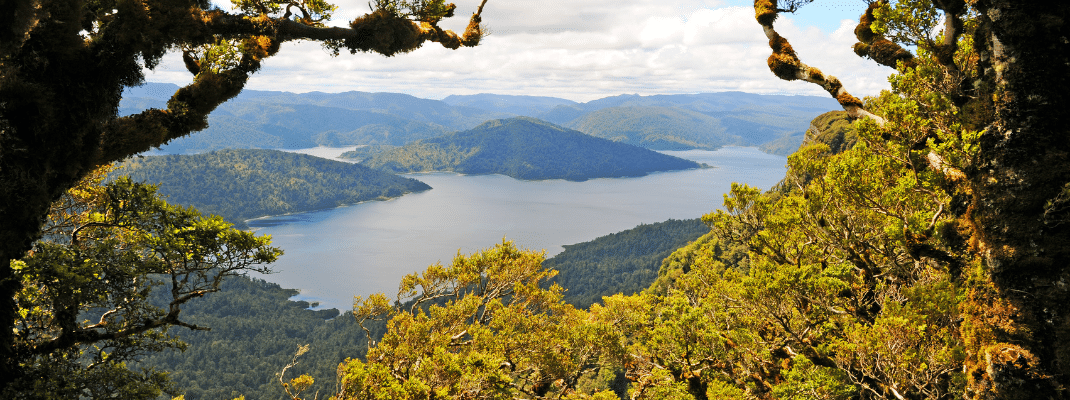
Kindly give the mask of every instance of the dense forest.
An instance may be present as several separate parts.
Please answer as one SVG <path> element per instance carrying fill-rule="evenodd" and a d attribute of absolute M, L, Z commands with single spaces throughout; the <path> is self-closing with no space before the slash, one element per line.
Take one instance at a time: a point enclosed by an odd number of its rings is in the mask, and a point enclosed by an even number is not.
<path fill-rule="evenodd" d="M 203 212 L 221 216 L 242 228 L 245 220 L 258 217 L 323 209 L 372 200 L 380 200 L 431 189 L 425 183 L 362 166 L 305 155 L 272 150 L 245 149 L 241 150 L 221 150 L 203 154 L 136 157 L 125 161 L 113 175 L 130 176 L 134 181 L 158 184 L 160 193 L 174 204 L 194 206 Z"/>
<path fill-rule="evenodd" d="M 307 373 L 317 381 L 307 392 L 333 393 L 336 383 L 335 370 L 346 358 L 362 356 L 367 349 L 367 337 L 352 314 L 334 309 L 315 310 L 317 304 L 292 299 L 298 292 L 257 278 L 233 277 L 223 284 L 219 293 L 189 302 L 183 309 L 190 323 L 212 327 L 211 331 L 170 330 L 187 344 L 185 351 L 172 350 L 146 356 L 136 366 L 166 371 L 188 400 L 215 399 L 231 399 L 241 395 L 248 399 L 278 399 L 284 393 L 276 375 L 292 360 L 299 346 L 308 345 L 309 349 L 287 373 L 287 379 Z M 619 292 L 634 293 L 649 287 L 658 275 L 658 269 L 666 255 L 709 230 L 702 222 L 696 219 L 641 225 L 631 229 L 566 247 L 566 251 L 542 262 L 545 268 L 559 270 L 560 274 L 551 282 L 565 287 L 565 301 L 585 308 L 605 295 Z M 365 323 L 376 340 L 386 332 L 383 324 Z M 167 299 L 159 291 L 152 299 L 158 304 Z"/>
<path fill-rule="evenodd" d="M 354 351 L 327 377 L 290 368 L 310 352 L 299 346 L 279 379 L 285 399 L 321 399 L 320 385 L 336 379 L 324 397 L 349 400 L 502 398 L 539 400 L 877 399 L 1065 399 L 1070 382 L 1070 222 L 1070 141 L 1066 140 L 1070 79 L 1069 4 L 1035 1 L 872 1 L 855 28 L 854 54 L 895 70 L 881 95 L 859 100 L 838 78 L 806 63 L 773 22 L 810 1 L 754 0 L 754 15 L 769 43 L 768 67 L 776 78 L 814 84 L 831 95 L 847 115 L 827 114 L 812 123 L 781 184 L 769 190 L 734 183 L 721 208 L 701 217 L 709 232 L 668 255 L 648 291 L 609 295 L 585 309 L 569 304 L 541 252 L 502 242 L 403 277 L 396 293 L 355 297 L 349 332 L 366 334 L 366 352 L 350 347 L 358 338 L 340 338 L 327 360 Z M 252 74 L 287 41 L 316 40 L 331 50 L 396 55 L 435 41 L 450 49 L 477 45 L 483 36 L 481 3 L 461 35 L 437 26 L 457 8 L 442 1 L 376 1 L 372 12 L 338 28 L 325 25 L 335 7 L 323 2 L 241 2 L 230 12 L 199 2 L 15 2 L 0 37 L 0 242 L 0 397 L 16 399 L 95 398 L 151 399 L 179 392 L 163 372 L 134 366 L 144 356 L 184 346 L 174 331 L 207 331 L 184 313 L 207 296 L 221 302 L 206 307 L 226 314 L 255 308 L 219 295 L 226 283 L 245 291 L 263 283 L 238 278 L 251 272 L 266 273 L 282 253 L 266 238 L 161 199 L 155 186 L 122 177 L 105 180 L 111 164 L 206 127 L 209 113 L 241 92 Z M 193 82 L 175 92 L 163 108 L 116 116 L 122 87 L 138 83 L 171 49 L 179 49 Z M 280 306 L 301 315 L 292 332 L 264 330 L 266 336 L 315 337 L 296 328 L 336 315 L 296 301 Z M 263 389 L 263 378 L 192 372 L 187 384 L 203 389 L 202 380 L 237 379 L 251 390 Z M 272 341 L 241 322 L 216 320 L 277 353 L 294 344 Z M 572 122 L 589 111 L 588 104 L 559 104 L 545 115 Z M 239 372 L 245 365 L 215 355 L 225 343 L 206 340 L 208 363 Z M 269 287 L 274 302 L 260 311 L 278 311 L 285 291 Z M 633 96 L 621 96 L 612 107 L 630 107 Z"/>
<path fill-rule="evenodd" d="M 190 301 L 183 309 L 189 323 L 211 327 L 211 331 L 194 331 L 175 327 L 169 331 L 186 343 L 185 350 L 172 350 L 151 354 L 141 359 L 135 368 L 152 368 L 169 372 L 170 379 L 181 389 L 188 400 L 245 398 L 269 400 L 282 398 L 284 393 L 277 374 L 292 361 L 300 346 L 309 346 L 307 353 L 302 355 L 299 363 L 287 371 L 287 379 L 306 374 L 317 377 L 319 383 L 311 388 L 312 392 L 333 393 L 337 366 L 347 358 L 366 352 L 367 338 L 349 312 L 340 313 L 338 309 L 314 310 L 315 304 L 290 299 L 299 292 L 255 278 L 240 276 L 226 280 L 219 293 Z M 163 293 L 156 293 L 153 300 L 159 305 Z M 375 328 L 377 336 L 382 334 L 380 326 Z"/>
<path fill-rule="evenodd" d="M 398 146 L 386 145 L 363 145 L 352 150 L 344 152 L 338 156 L 341 158 L 351 160 L 358 162 L 362 161 L 383 152 L 396 148 Z"/>
<path fill-rule="evenodd" d="M 566 250 L 543 262 L 543 267 L 559 271 L 548 283 L 556 283 L 565 289 L 564 301 L 579 308 L 587 308 L 594 303 L 599 302 L 603 296 L 619 293 L 630 295 L 640 292 L 651 286 L 658 276 L 664 259 L 677 250 L 710 231 L 699 219 L 688 220 L 670 220 L 658 223 L 644 224 L 628 230 L 611 234 L 586 242 L 563 246 Z"/>
<path fill-rule="evenodd" d="M 450 171 L 467 174 L 487 174 L 496 173 L 527 180 L 558 179 L 581 181 L 594 178 L 643 176 L 652 172 L 699 168 L 701 164 L 633 146 L 594 137 L 531 118 L 517 117 L 511 119 L 490 121 L 470 130 L 418 141 L 405 146 L 380 153 L 364 161 L 363 165 L 399 173 L 433 171 Z"/>

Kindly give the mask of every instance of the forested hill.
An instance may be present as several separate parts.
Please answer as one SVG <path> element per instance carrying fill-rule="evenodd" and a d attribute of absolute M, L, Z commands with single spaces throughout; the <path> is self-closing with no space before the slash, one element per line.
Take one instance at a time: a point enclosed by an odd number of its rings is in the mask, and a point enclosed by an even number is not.
<path fill-rule="evenodd" d="M 208 129 L 173 141 L 161 148 L 163 152 L 171 154 L 191 153 L 230 148 L 262 148 L 291 149 L 321 146 L 340 146 L 366 144 L 402 145 L 417 139 L 438 136 L 448 132 L 471 128 L 489 119 L 510 117 L 511 113 L 450 104 L 437 100 L 423 99 L 404 94 L 355 92 L 335 93 L 299 93 L 245 90 L 237 97 L 223 104 L 210 115 Z M 179 87 L 171 84 L 149 83 L 142 86 L 125 89 L 119 114 L 131 114 L 150 107 L 163 108 L 167 100 Z"/>
<path fill-rule="evenodd" d="M 189 400 L 238 398 L 270 400 L 283 399 L 284 393 L 276 375 L 292 360 L 299 346 L 308 345 L 310 350 L 300 358 L 298 364 L 286 372 L 286 380 L 305 374 L 314 376 L 316 381 L 310 392 L 333 393 L 337 366 L 347 358 L 365 354 L 367 337 L 350 313 L 340 313 L 338 309 L 312 310 L 307 302 L 290 300 L 298 291 L 260 280 L 243 276 L 233 276 L 224 282 L 220 292 L 192 300 L 183 307 L 183 319 L 189 323 L 210 327 L 210 331 L 195 331 L 187 329 L 173 329 L 169 332 L 189 344 L 185 351 L 169 350 L 148 355 L 136 367 L 150 367 L 169 372 L 169 376 Z M 380 336 L 382 323 L 368 324 Z"/>
<path fill-rule="evenodd" d="M 558 179 L 581 181 L 594 178 L 643 176 L 652 172 L 689 169 L 703 167 L 697 163 L 633 146 L 591 136 L 528 117 L 518 117 L 509 119 L 490 121 L 470 130 L 418 141 L 402 147 L 383 152 L 365 161 L 366 166 L 394 172 L 450 171 L 468 174 L 487 174 L 496 173 L 527 180 Z"/>
<path fill-rule="evenodd" d="M 195 155 L 150 156 L 130 159 L 121 164 L 122 168 L 112 174 L 129 175 L 133 180 L 159 184 L 159 193 L 166 195 L 169 203 L 196 206 L 202 213 L 219 215 L 242 228 L 244 220 L 257 217 L 323 209 L 370 200 L 385 199 L 430 189 L 428 185 L 417 180 L 401 177 L 357 164 L 352 164 L 305 155 L 272 150 L 245 149 L 241 150 L 224 150 Z"/>
<path fill-rule="evenodd" d="M 670 220 L 658 223 L 640 225 L 628 230 L 603 236 L 587 242 L 564 246 L 565 251 L 542 262 L 545 268 L 558 270 L 559 274 L 551 280 L 566 289 L 565 301 L 578 307 L 585 308 L 607 296 L 618 293 L 629 295 L 642 291 L 655 282 L 664 259 L 678 249 L 709 232 L 709 228 L 696 218 L 687 220 Z"/>

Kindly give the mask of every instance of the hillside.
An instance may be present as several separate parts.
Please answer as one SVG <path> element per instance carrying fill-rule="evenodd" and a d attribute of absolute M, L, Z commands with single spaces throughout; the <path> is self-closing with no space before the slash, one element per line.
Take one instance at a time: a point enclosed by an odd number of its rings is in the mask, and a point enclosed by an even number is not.
<path fill-rule="evenodd" d="M 304 155 L 271 150 L 224 150 L 195 155 L 174 155 L 133 158 L 121 163 L 122 168 L 112 174 L 130 175 L 133 180 L 159 184 L 159 193 L 165 195 L 170 203 L 194 206 L 204 213 L 220 215 L 229 221 L 244 227 L 243 220 L 257 217 L 322 209 L 364 201 L 390 198 L 430 189 L 425 183 L 361 166 Z"/>
<path fill-rule="evenodd" d="M 541 119 L 599 137 L 612 138 L 652 149 L 714 149 L 726 145 L 758 146 L 789 136 L 801 136 L 803 129 L 814 117 L 824 112 L 841 108 L 834 100 L 825 97 L 764 95 L 735 92 L 643 96 L 635 95 L 614 96 L 579 104 L 563 104 L 537 117 Z"/>
<path fill-rule="evenodd" d="M 285 92 L 247 91 L 222 105 L 210 115 L 208 129 L 173 141 L 160 148 L 165 154 L 184 154 L 231 148 L 258 148 L 291 149 L 321 146 L 342 146 L 362 144 L 378 144 L 401 145 L 420 139 L 438 136 L 451 131 L 471 128 L 489 119 L 507 117 L 513 114 L 471 107 L 451 105 L 441 101 L 424 99 L 402 94 L 351 92 L 331 94 L 315 92 L 298 94 Z M 120 105 L 120 115 L 128 115 L 147 108 L 161 108 L 178 87 L 174 85 L 149 83 L 140 87 L 128 88 Z"/>
<path fill-rule="evenodd" d="M 557 179 L 580 181 L 594 178 L 643 176 L 651 172 L 700 168 L 700 164 L 633 146 L 594 137 L 531 118 L 518 117 L 510 119 L 490 121 L 470 130 L 418 141 L 402 147 L 383 152 L 363 162 L 367 166 L 400 173 L 435 171 L 450 171 L 468 174 L 501 174 L 524 180 Z"/>
<path fill-rule="evenodd" d="M 298 291 L 260 280 L 243 276 L 234 276 L 224 282 L 220 292 L 190 301 L 183 308 L 183 319 L 191 323 L 212 328 L 208 331 L 194 331 L 186 329 L 174 329 L 169 332 L 190 345 L 185 351 L 169 350 L 148 355 L 136 366 L 155 368 L 169 372 L 169 376 L 184 393 L 186 399 L 233 399 L 243 395 L 247 399 L 279 399 L 285 395 L 276 375 L 293 359 L 298 346 L 309 345 L 309 352 L 303 355 L 295 367 L 287 371 L 286 378 L 291 379 L 302 374 L 309 374 L 317 379 L 311 392 L 331 393 L 334 388 L 337 365 L 347 358 L 365 354 L 366 336 L 350 313 L 340 313 L 338 309 L 312 310 L 308 302 L 290 300 Z M 382 323 L 373 323 L 368 326 L 381 336 Z"/>
<path fill-rule="evenodd" d="M 725 145 L 761 146 L 771 152 L 784 153 L 798 142 L 807 123 L 821 113 L 840 108 L 834 100 L 826 97 L 762 95 L 737 92 L 653 96 L 619 95 L 581 103 L 554 97 L 487 94 L 449 96 L 442 100 L 420 99 L 406 94 L 353 92 L 337 93 L 298 93 L 246 90 L 211 114 L 208 129 L 171 142 L 161 150 L 169 154 L 193 153 L 228 148 L 292 148 L 378 144 L 400 146 L 414 141 L 472 128 L 486 121 L 520 115 L 533 117 L 592 135 L 652 149 L 715 149 Z M 178 87 L 172 84 L 150 84 L 126 89 L 120 108 L 120 114 L 129 114 L 151 107 L 162 107 Z"/>
<path fill-rule="evenodd" d="M 664 259 L 681 247 L 709 232 L 708 228 L 698 219 L 684 220 L 670 220 L 658 223 L 641 225 L 634 228 L 600 237 L 591 241 L 564 246 L 565 251 L 542 262 L 545 268 L 558 270 L 559 274 L 550 281 L 566 288 L 565 301 L 577 307 L 588 308 L 591 304 L 600 302 L 602 297 L 618 293 L 629 295 L 642 291 L 655 282 Z"/>
<path fill-rule="evenodd" d="M 560 105 L 576 105 L 574 101 L 554 97 L 534 96 L 504 95 L 483 93 L 474 95 L 449 95 L 441 101 L 451 105 L 477 108 L 489 111 L 513 113 L 517 115 L 534 117 L 547 112 Z"/>
<path fill-rule="evenodd" d="M 331 393 L 335 382 L 335 369 L 345 358 L 363 356 L 366 344 L 365 335 L 349 312 L 339 313 L 338 309 L 312 310 L 313 304 L 289 299 L 299 293 L 259 279 L 238 276 L 225 281 L 221 291 L 190 302 L 182 309 L 186 320 L 192 323 L 212 327 L 212 331 L 192 331 L 181 329 L 172 331 L 190 346 L 184 351 L 167 351 L 146 356 L 138 367 L 153 367 L 170 372 L 170 377 L 185 393 L 187 399 L 227 399 L 243 395 L 248 399 L 276 399 L 283 393 L 275 375 L 291 360 L 298 346 L 309 345 L 310 351 L 301 357 L 297 366 L 287 372 L 287 379 L 308 373 L 317 380 L 310 392 Z M 614 293 L 634 293 L 645 289 L 657 276 L 658 267 L 670 252 L 709 231 L 698 219 L 647 224 L 582 243 L 567 246 L 565 251 L 543 262 L 544 267 L 557 269 L 561 272 L 553 281 L 566 288 L 565 301 L 584 308 Z M 384 323 L 369 323 L 375 337 L 382 336 Z"/>
<path fill-rule="evenodd" d="M 746 145 L 747 141 L 738 135 L 730 133 L 717 119 L 704 114 L 684 109 L 655 106 L 627 106 L 600 109 L 586 114 L 568 123 L 567 126 L 590 135 L 655 150 L 715 149 L 727 145 Z"/>

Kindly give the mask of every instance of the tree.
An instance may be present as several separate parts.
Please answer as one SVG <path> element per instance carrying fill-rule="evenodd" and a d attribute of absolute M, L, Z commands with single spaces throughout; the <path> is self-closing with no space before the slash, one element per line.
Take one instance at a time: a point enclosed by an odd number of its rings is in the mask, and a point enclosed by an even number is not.
<path fill-rule="evenodd" d="M 965 291 L 960 330 L 965 346 L 968 396 L 978 398 L 1062 398 L 1070 382 L 1070 315 L 1065 306 L 1070 298 L 1065 282 L 1070 276 L 1070 225 L 1066 225 L 1070 190 L 1070 140 L 1066 139 L 1070 45 L 1066 40 L 1070 5 L 1036 1 L 984 0 L 872 1 L 856 29 L 855 53 L 898 70 L 892 78 L 893 91 L 866 103 L 850 95 L 837 79 L 803 63 L 787 41 L 772 26 L 779 13 L 794 11 L 811 0 L 755 0 L 756 18 L 766 31 L 773 54 L 768 59 L 770 70 L 781 79 L 807 81 L 823 86 L 862 125 L 909 148 L 900 152 L 906 164 L 920 173 L 927 169 L 942 175 L 939 189 L 952 197 L 938 202 L 939 218 L 948 220 L 944 244 L 963 251 L 954 257 L 932 245 L 933 229 L 915 231 L 913 253 L 955 267 L 954 259 L 962 260 L 961 271 L 951 270 Z"/>
<path fill-rule="evenodd" d="M 205 0 L 107 0 L 95 1 L 55 0 L 3 0 L 0 9 L 0 85 L 0 387 L 5 387 L 24 373 L 16 363 L 14 328 L 18 320 L 14 298 L 22 285 L 11 264 L 24 255 L 39 236 L 50 205 L 79 180 L 98 167 L 163 144 L 206 127 L 208 113 L 240 92 L 250 75 L 258 70 L 263 60 L 275 54 L 283 42 L 314 39 L 334 51 L 374 52 L 388 56 L 411 51 L 428 42 L 436 42 L 450 49 L 478 44 L 483 34 L 480 16 L 484 1 L 472 16 L 464 33 L 458 34 L 437 27 L 440 20 L 453 15 L 456 6 L 439 1 L 375 0 L 373 12 L 352 21 L 347 29 L 324 26 L 336 7 L 321 0 L 235 0 L 233 13 L 217 9 Z M 152 109 L 119 119 L 116 115 L 122 89 L 143 82 L 143 68 L 154 68 L 164 54 L 172 49 L 181 51 L 187 68 L 193 75 L 193 82 L 174 93 L 165 109 Z"/>
<path fill-rule="evenodd" d="M 393 305 L 383 294 L 357 299 L 354 314 L 361 324 L 370 319 L 384 318 L 389 320 L 387 333 L 369 349 L 364 361 L 350 358 L 339 367 L 339 399 L 416 399 L 439 398 L 463 399 L 518 398 L 540 399 L 559 398 L 590 398 L 591 393 L 577 391 L 582 379 L 596 372 L 602 360 L 617 348 L 614 332 L 608 325 L 587 317 L 587 313 L 563 302 L 561 288 L 554 284 L 547 290 L 541 285 L 557 271 L 542 269 L 543 254 L 518 249 L 509 241 L 468 256 L 458 255 L 450 266 L 432 265 L 422 274 L 412 274 L 404 277 Z M 594 398 L 617 398 L 610 392 L 602 389 Z"/>
<path fill-rule="evenodd" d="M 156 197 L 154 186 L 134 183 L 124 177 L 104 185 L 105 167 L 86 177 L 51 207 L 41 238 L 25 257 L 10 263 L 20 288 L 14 297 L 19 318 L 13 332 L 15 361 L 21 372 L 0 392 L 4 398 L 157 398 L 161 391 L 172 391 L 165 374 L 151 370 L 134 372 L 125 365 L 146 353 L 183 346 L 181 342 L 165 332 L 171 326 L 204 331 L 208 329 L 181 320 L 182 304 L 219 290 L 225 278 L 250 271 L 271 272 L 265 267 L 282 253 L 269 245 L 271 239 L 236 230 L 219 217 L 202 217 L 194 209 L 173 206 Z M 150 302 L 154 290 L 168 293 L 162 308 Z"/>

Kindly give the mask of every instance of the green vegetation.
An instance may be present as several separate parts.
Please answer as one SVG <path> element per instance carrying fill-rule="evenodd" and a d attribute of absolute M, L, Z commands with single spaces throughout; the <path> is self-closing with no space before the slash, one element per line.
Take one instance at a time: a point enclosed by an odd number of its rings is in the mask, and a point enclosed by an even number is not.
<path fill-rule="evenodd" d="M 264 60 L 277 54 L 286 42 L 309 41 L 320 43 L 333 54 L 371 52 L 386 56 L 407 53 L 433 42 L 449 49 L 477 46 L 483 37 L 481 5 L 472 12 L 461 34 L 438 27 L 441 20 L 455 14 L 456 6 L 437 0 L 400 1 L 377 0 L 368 14 L 356 16 L 340 26 L 327 26 L 337 7 L 323 0 L 235 0 L 229 11 L 203 0 L 88 1 L 72 0 L 49 1 L 12 0 L 0 17 L 0 156 L 0 390 L 7 399 L 13 397 L 17 385 L 34 380 L 37 373 L 26 361 L 27 349 L 18 341 L 27 317 L 18 310 L 16 297 L 27 288 L 16 263 L 36 246 L 52 204 L 100 166 L 116 163 L 208 127 L 208 116 L 222 104 L 240 94 L 251 76 L 261 69 Z M 179 52 L 190 83 L 171 93 L 163 105 L 127 115 L 118 115 L 123 89 L 143 83 L 146 74 L 171 52 Z M 76 310 L 55 310 L 64 318 L 74 318 Z M 68 283 L 73 284 L 99 278 L 90 274 Z M 71 349 L 74 342 L 65 341 L 56 348 Z M 268 207 L 292 202 L 272 199 Z M 77 291 L 72 287 L 56 289 L 62 293 Z"/>
<path fill-rule="evenodd" d="M 858 136 L 855 132 L 855 128 L 846 112 L 840 111 L 833 111 L 820 115 L 811 122 L 810 127 L 807 131 L 807 140 L 825 143 L 833 154 L 838 154 L 853 147 L 858 140 Z"/>
<path fill-rule="evenodd" d="M 577 398 L 597 392 L 597 399 L 614 399 L 618 396 L 611 390 L 592 385 L 587 393 L 575 391 L 583 380 L 598 373 L 601 359 L 616 356 L 615 348 L 595 345 L 611 341 L 614 331 L 611 323 L 587 318 L 587 313 L 562 302 L 561 288 L 555 285 L 545 290 L 543 283 L 555 273 L 542 269 L 543 254 L 518 249 L 508 241 L 468 256 L 458 255 L 449 266 L 433 265 L 422 274 L 412 274 L 404 278 L 397 298 L 391 300 L 382 294 L 357 299 L 354 312 L 360 322 L 381 319 L 388 320 L 388 331 L 368 352 L 364 360 L 351 359 L 342 365 L 339 399 L 409 399 L 463 396 L 469 398 Z"/>
<path fill-rule="evenodd" d="M 591 241 L 566 246 L 563 252 L 543 262 L 544 268 L 559 271 L 558 275 L 548 281 L 559 285 L 565 289 L 564 301 L 579 308 L 588 308 L 604 296 L 620 293 L 631 295 L 650 287 L 658 276 L 663 260 L 676 250 L 710 231 L 699 219 L 688 220 L 670 220 L 659 223 L 641 225 L 631 229 L 597 238 Z"/>
<path fill-rule="evenodd" d="M 335 371 L 345 359 L 364 352 L 367 345 L 365 335 L 349 312 L 340 314 L 337 309 L 311 310 L 309 302 L 289 300 L 298 292 L 262 280 L 245 277 L 234 277 L 224 282 L 219 293 L 189 302 L 183 313 L 188 321 L 197 325 L 211 327 L 210 331 L 171 330 L 172 334 L 187 344 L 184 351 L 171 350 L 148 354 L 136 364 L 137 368 L 154 368 L 159 371 L 170 371 L 168 376 L 175 386 L 181 389 L 188 400 L 215 399 L 231 399 L 243 396 L 248 399 L 279 399 L 284 393 L 277 376 L 292 359 L 300 346 L 310 346 L 298 364 L 287 371 L 287 378 L 304 374 L 323 378 L 309 389 L 311 393 L 322 392 L 321 398 L 334 391 Z M 384 327 L 369 325 L 380 336 Z"/>
<path fill-rule="evenodd" d="M 542 268 L 543 255 L 504 244 L 404 278 L 394 302 L 381 294 L 357 300 L 353 315 L 371 339 L 379 337 L 367 322 L 386 321 L 386 330 L 365 352 L 340 363 L 336 399 L 510 398 L 609 399 L 620 396 L 623 375 L 629 399 L 792 398 L 859 399 L 1064 398 L 1070 375 L 1066 279 L 1070 262 L 1070 141 L 1065 140 L 1069 46 L 1063 34 L 1070 7 L 1038 2 L 872 2 L 856 29 L 855 53 L 896 69 L 891 90 L 864 102 L 850 95 L 839 80 L 805 64 L 772 25 L 778 15 L 808 1 L 755 0 L 755 15 L 770 40 L 769 67 L 778 78 L 816 83 L 831 93 L 852 119 L 853 136 L 820 133 L 789 158 L 789 171 L 779 189 L 768 192 L 735 184 L 721 209 L 702 218 L 712 232 L 669 256 L 653 289 L 636 295 L 612 295 L 584 311 L 565 303 L 561 287 L 545 284 L 555 273 Z M 95 168 L 204 127 L 206 114 L 237 92 L 281 42 L 302 39 L 326 40 L 330 48 L 393 54 L 414 50 L 426 36 L 390 38 L 391 29 L 427 33 L 446 12 L 440 0 L 413 3 L 379 0 L 376 12 L 351 22 L 350 29 L 321 27 L 334 7 L 319 1 L 294 3 L 238 1 L 241 17 L 193 3 L 176 14 L 150 0 L 140 5 L 87 2 L 17 3 L 0 35 L 1 116 L 0 165 L 0 393 L 5 398 L 153 398 L 169 387 L 159 372 L 130 370 L 126 362 L 179 344 L 160 330 L 168 325 L 197 329 L 180 317 L 181 305 L 219 289 L 227 276 L 257 269 L 281 254 L 263 239 L 155 198 L 154 189 L 122 178 L 102 187 Z M 184 47 L 184 60 L 196 79 L 170 99 L 168 107 L 125 118 L 114 117 L 120 86 L 141 80 L 141 61 L 153 66 L 167 48 Z M 433 31 L 447 46 L 474 45 L 481 35 L 477 13 L 464 37 Z M 288 397 L 313 396 L 314 377 L 302 373 L 282 386 Z M 145 302 L 154 287 L 170 285 L 167 311 Z M 297 20 L 277 15 L 289 5 L 308 8 Z M 189 26 L 161 37 L 167 26 Z"/>
<path fill-rule="evenodd" d="M 787 135 L 773 141 L 765 143 L 759 146 L 760 150 L 766 153 L 783 156 L 787 156 L 798 150 L 805 138 L 805 133 L 797 133 L 795 134 Z"/>
<path fill-rule="evenodd" d="M 451 131 L 470 129 L 488 120 L 520 115 L 539 118 L 595 136 L 657 150 L 715 149 L 725 145 L 765 146 L 783 156 L 798 147 L 799 128 L 816 115 L 836 107 L 835 101 L 811 96 L 772 96 L 733 92 L 689 95 L 615 96 L 584 103 L 549 97 L 484 94 L 448 97 L 441 101 L 422 99 L 403 94 L 350 92 L 333 94 L 316 92 L 299 94 L 283 92 L 247 91 L 223 105 L 209 117 L 210 126 L 206 130 L 172 142 L 161 148 L 166 153 L 191 153 L 230 148 L 296 148 L 369 144 L 400 146 L 418 140 L 439 136 Z M 121 115 L 133 114 L 150 107 L 164 107 L 167 99 L 177 86 L 166 84 L 149 84 L 143 89 L 128 89 L 120 106 Z"/>
<path fill-rule="evenodd" d="M 245 220 L 258 217 L 323 209 L 372 200 L 381 200 L 430 189 L 426 184 L 362 166 L 305 155 L 271 150 L 227 150 L 195 155 L 176 155 L 141 157 L 126 160 L 114 174 L 129 176 L 136 181 L 158 184 L 160 193 L 176 204 L 192 205 L 205 212 L 222 216 L 232 223 L 244 225 Z"/>
<path fill-rule="evenodd" d="M 652 172 L 698 168 L 701 164 L 628 145 L 597 138 L 531 118 L 518 117 L 510 119 L 490 121 L 471 130 L 419 141 L 382 153 L 363 162 L 367 166 L 397 173 L 432 171 L 450 171 L 468 174 L 485 174 L 496 173 L 527 180 L 560 179 L 579 181 L 595 178 L 641 176 Z"/>
<path fill-rule="evenodd" d="M 342 153 L 338 158 L 350 159 L 359 162 L 389 150 L 396 148 L 398 146 L 386 145 L 368 145 L 359 147 L 353 150 Z"/>
<path fill-rule="evenodd" d="M 121 178 L 104 185 L 105 170 L 100 170 L 80 182 L 52 206 L 42 237 L 22 259 L 11 262 L 20 287 L 14 298 L 20 320 L 13 332 L 22 375 L 0 390 L 0 397 L 7 399 L 115 398 L 152 399 L 164 392 L 174 394 L 178 390 L 160 370 L 127 367 L 144 355 L 185 346 L 166 331 L 168 327 L 192 330 L 208 329 L 182 314 L 189 301 L 220 291 L 224 282 L 251 271 L 268 272 L 267 265 L 283 253 L 270 245 L 269 239 L 233 229 L 218 217 L 203 217 L 191 208 L 170 205 L 157 197 L 154 187 Z"/>
<path fill-rule="evenodd" d="M 570 122 L 569 126 L 585 133 L 619 142 L 657 150 L 680 150 L 697 148 L 714 149 L 727 145 L 745 144 L 740 136 L 730 134 L 720 123 L 718 119 L 693 111 L 662 107 L 611 107 L 589 113 Z"/>
<path fill-rule="evenodd" d="M 451 95 L 441 100 L 449 105 L 472 107 L 492 111 L 505 112 L 520 116 L 538 117 L 538 115 L 545 113 L 560 105 L 572 105 L 577 103 L 565 99 L 541 96 L 525 96 L 490 94 L 483 93 L 474 95 Z"/>
<path fill-rule="evenodd" d="M 765 153 L 787 156 L 797 151 L 804 143 L 816 141 L 828 145 L 832 153 L 837 154 L 851 148 L 856 143 L 858 139 L 848 114 L 843 111 L 831 111 L 820 115 L 812 120 L 806 132 L 788 135 L 774 141 L 763 144 L 758 147 Z"/>
<path fill-rule="evenodd" d="M 209 116 L 207 129 L 173 141 L 160 148 L 163 152 L 171 154 L 194 153 L 223 149 L 254 148 L 290 149 L 323 146 L 337 147 L 364 144 L 379 144 L 399 146 L 420 139 L 438 136 L 454 130 L 469 129 L 487 120 L 512 116 L 508 113 L 449 104 L 442 101 L 422 99 L 403 94 L 351 92 L 341 93 L 299 93 L 256 91 L 247 91 L 222 105 Z M 135 114 L 151 107 L 166 107 L 166 101 L 179 87 L 169 84 L 147 84 L 142 88 L 132 88 L 125 90 L 119 113 L 125 115 Z"/>
<path fill-rule="evenodd" d="M 562 105 L 540 115 L 542 119 L 596 136 L 654 149 L 715 149 L 725 145 L 759 146 L 794 134 L 816 115 L 837 108 L 836 102 L 830 99 L 810 96 L 786 96 L 760 95 L 737 92 L 685 95 L 660 95 L 650 96 L 624 95 L 605 98 L 582 104 Z"/>

